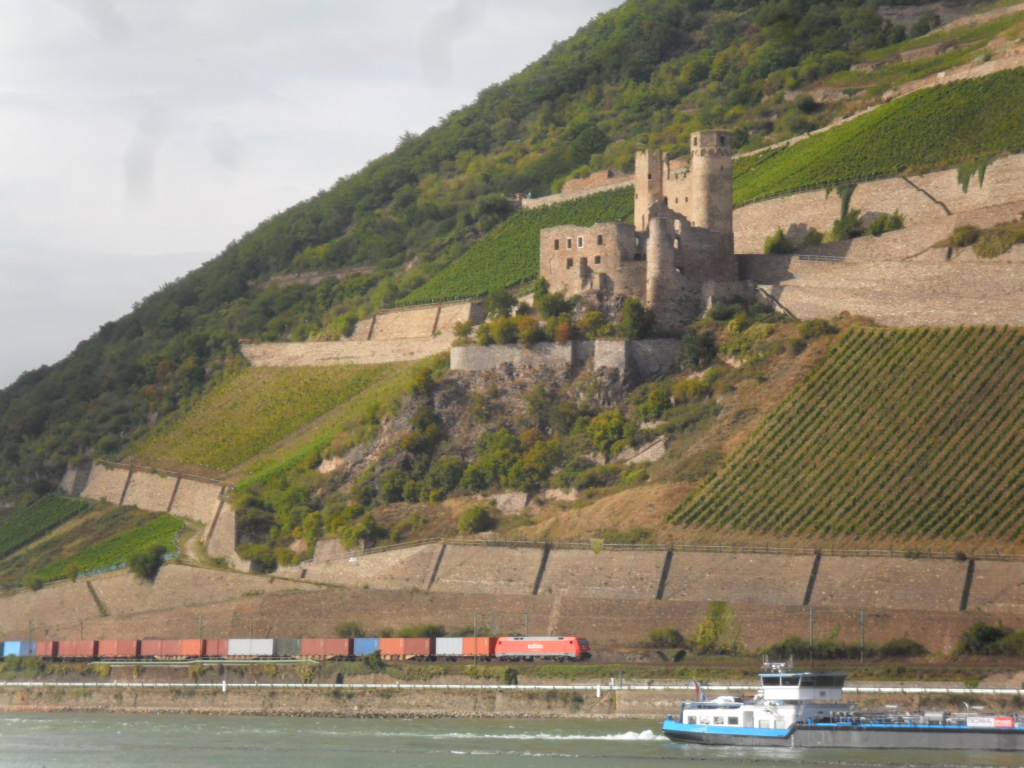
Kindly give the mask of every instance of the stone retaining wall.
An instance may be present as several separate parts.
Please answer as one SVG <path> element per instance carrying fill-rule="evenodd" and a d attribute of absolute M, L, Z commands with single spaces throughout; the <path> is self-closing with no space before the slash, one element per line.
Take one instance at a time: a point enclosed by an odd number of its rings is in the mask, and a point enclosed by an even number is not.
<path fill-rule="evenodd" d="M 129 480 L 129 470 L 121 467 L 110 467 L 100 464 L 93 464 L 90 469 L 89 478 L 81 495 L 86 498 L 108 501 L 115 504 L 119 504 Z"/>
<path fill-rule="evenodd" d="M 809 572 L 810 559 L 790 558 L 798 573 L 790 575 L 786 556 L 712 554 L 702 563 L 676 555 L 680 572 L 689 574 L 688 589 L 674 588 L 666 600 L 644 598 L 652 581 L 653 553 L 631 553 L 647 559 L 637 570 L 647 582 L 640 590 L 623 581 L 618 594 L 611 578 L 607 595 L 586 594 L 568 588 L 560 593 L 529 594 L 543 550 L 456 547 L 433 591 L 331 588 L 276 578 L 166 566 L 151 586 L 124 572 L 90 579 L 96 600 L 84 580 L 0 597 L 6 636 L 27 638 L 31 625 L 32 639 L 139 637 L 195 637 L 201 623 L 206 637 L 259 637 L 332 636 L 337 625 L 350 619 L 359 622 L 371 635 L 385 627 L 396 629 L 422 623 L 442 623 L 449 628 L 486 627 L 489 634 L 532 633 L 580 633 L 602 650 L 642 643 L 653 629 L 670 626 L 691 638 L 707 615 L 709 599 L 725 600 L 734 614 L 735 639 L 748 649 L 763 648 L 788 636 L 806 637 L 812 620 L 819 634 L 836 632 L 840 642 L 858 643 L 862 632 L 871 645 L 909 635 L 936 653 L 950 653 L 962 633 L 976 621 L 1020 626 L 1024 604 L 994 604 L 1000 581 L 1010 603 L 1019 593 L 1020 566 L 1001 573 L 1001 564 L 978 563 L 978 596 L 986 605 L 964 611 L 947 608 L 959 598 L 958 582 L 965 562 L 876 558 L 823 558 L 816 597 L 808 608 L 799 604 L 804 594 L 799 583 Z M 576 570 L 551 562 L 566 583 L 581 576 L 593 582 L 593 573 L 627 573 L 624 562 L 598 570 L 584 565 Z M 604 552 L 592 557 L 625 558 L 629 553 Z M 744 569 L 749 565 L 762 567 L 754 574 Z"/>
<path fill-rule="evenodd" d="M 243 344 L 240 351 L 254 367 L 281 366 L 321 366 L 355 364 L 375 364 L 404 362 L 422 359 L 449 350 L 454 339 L 451 335 L 443 334 L 424 338 L 359 341 L 314 342 Z"/>
<path fill-rule="evenodd" d="M 928 244 L 948 237 L 956 226 L 969 223 L 985 226 L 1016 218 L 1024 207 L 1024 153 L 998 159 L 988 166 L 983 184 L 979 185 L 977 176 L 973 177 L 965 194 L 957 179 L 957 169 L 952 169 L 903 178 L 893 178 L 857 184 L 849 206 L 858 209 L 867 217 L 899 210 L 904 216 L 907 229 L 926 224 L 931 234 L 918 235 L 919 250 Z M 735 248 L 740 253 L 762 252 L 765 240 L 779 227 L 798 244 L 811 226 L 826 234 L 840 214 L 841 201 L 836 193 L 828 194 L 821 189 L 745 205 L 734 210 Z M 880 242 L 889 238 L 861 238 L 863 242 L 874 244 L 876 250 L 886 246 Z M 898 258 L 902 251 L 891 256 Z"/>
<path fill-rule="evenodd" d="M 169 511 L 174 493 L 178 480 L 178 476 L 139 471 L 133 471 L 124 496 L 124 504 L 129 506 L 133 505 L 146 510 L 164 512 Z"/>
<path fill-rule="evenodd" d="M 624 373 L 628 371 L 644 378 L 664 375 L 675 370 L 678 342 L 672 339 L 651 339 L 639 341 L 619 340 L 573 341 L 563 343 L 542 342 L 526 347 L 519 345 L 457 346 L 451 349 L 451 371 L 488 371 L 508 364 L 518 368 L 560 368 L 576 365 L 588 364 L 595 368 L 608 367 L 615 368 Z"/>

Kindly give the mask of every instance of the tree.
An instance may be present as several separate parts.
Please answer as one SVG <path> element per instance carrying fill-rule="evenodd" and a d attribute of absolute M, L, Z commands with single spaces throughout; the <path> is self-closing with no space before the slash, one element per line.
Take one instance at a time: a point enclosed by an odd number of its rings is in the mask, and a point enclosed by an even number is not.
<path fill-rule="evenodd" d="M 736 637 L 738 633 L 733 630 L 734 613 L 726 601 L 711 601 L 708 605 L 706 616 L 698 628 L 695 640 L 696 649 L 700 653 L 726 653 L 734 651 L 736 647 Z"/>
<path fill-rule="evenodd" d="M 164 556 L 167 550 L 163 544 L 154 544 L 148 548 L 131 556 L 128 561 L 128 569 L 141 580 L 152 582 L 154 581 L 164 561 Z"/>
<path fill-rule="evenodd" d="M 457 524 L 459 533 L 465 535 L 469 535 L 491 530 L 496 527 L 497 521 L 488 508 L 480 505 L 476 505 L 464 511 L 460 517 Z"/>
<path fill-rule="evenodd" d="M 508 317 L 517 303 L 516 299 L 510 292 L 503 288 L 497 288 L 492 290 L 488 293 L 486 305 L 488 316 L 493 318 L 502 317 Z"/>
<path fill-rule="evenodd" d="M 629 339 L 641 339 L 650 336 L 654 329 L 655 317 L 653 310 L 647 308 L 638 300 L 634 298 L 627 298 L 624 304 L 622 321 L 619 325 L 620 334 Z"/>

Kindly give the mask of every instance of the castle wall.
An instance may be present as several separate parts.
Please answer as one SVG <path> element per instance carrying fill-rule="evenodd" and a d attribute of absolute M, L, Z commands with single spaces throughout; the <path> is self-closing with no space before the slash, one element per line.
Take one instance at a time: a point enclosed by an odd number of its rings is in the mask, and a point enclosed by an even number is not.
<path fill-rule="evenodd" d="M 488 371 L 508 364 L 518 368 L 557 368 L 586 363 L 596 368 L 609 367 L 633 373 L 645 378 L 666 374 L 675 370 L 678 342 L 673 339 L 623 340 L 600 339 L 593 341 L 573 341 L 561 344 L 545 342 L 526 348 L 516 345 L 460 346 L 452 347 L 451 371 Z"/>
<path fill-rule="evenodd" d="M 453 340 L 451 335 L 443 334 L 430 337 L 386 340 L 321 342 L 243 344 L 240 351 L 254 367 L 279 366 L 317 366 L 359 364 L 374 364 L 404 362 L 422 359 L 448 350 Z"/>
<path fill-rule="evenodd" d="M 451 348 L 451 371 L 483 371 L 492 370 L 509 363 L 517 368 L 551 368 L 566 367 L 578 362 L 576 343 L 570 342 L 561 344 L 546 342 L 535 344 L 528 348 L 517 345 L 458 346 Z"/>
<path fill-rule="evenodd" d="M 589 177 L 585 184 L 571 184 L 568 180 L 560 193 L 534 198 L 523 198 L 519 201 L 522 208 L 527 209 L 543 207 L 560 203 L 599 192 L 633 185 L 633 175 L 619 176 L 601 179 L 602 174 L 598 173 Z M 594 176 L 598 177 L 590 181 Z"/>

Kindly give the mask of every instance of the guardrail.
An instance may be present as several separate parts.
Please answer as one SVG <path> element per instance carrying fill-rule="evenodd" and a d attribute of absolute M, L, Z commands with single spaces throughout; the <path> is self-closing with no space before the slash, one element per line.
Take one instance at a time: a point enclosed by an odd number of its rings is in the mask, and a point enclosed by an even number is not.
<path fill-rule="evenodd" d="M 0 688 L 48 688 L 103 689 L 107 688 L 150 689 L 227 689 L 320 690 L 397 690 L 546 691 L 665 691 L 696 692 L 693 684 L 659 682 L 637 683 L 620 683 L 613 681 L 596 683 L 559 685 L 479 683 L 471 684 L 442 684 L 397 682 L 391 683 L 295 683 L 273 682 L 222 682 L 182 682 L 178 683 L 122 681 L 0 681 Z M 889 686 L 850 686 L 843 689 L 845 694 L 915 694 L 986 695 L 1016 696 L 1021 694 L 1021 688 L 942 687 L 893 685 Z M 752 682 L 744 684 L 701 684 L 705 691 L 752 691 L 760 686 Z"/>

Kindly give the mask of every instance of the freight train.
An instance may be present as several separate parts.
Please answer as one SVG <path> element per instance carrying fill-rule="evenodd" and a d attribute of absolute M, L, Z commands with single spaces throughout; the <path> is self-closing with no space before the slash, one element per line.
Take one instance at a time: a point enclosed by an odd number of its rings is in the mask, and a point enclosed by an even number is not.
<path fill-rule="evenodd" d="M 518 661 L 548 660 L 553 661 L 578 661 L 590 658 L 590 647 L 586 639 L 576 636 L 544 636 L 403 638 L 380 638 L 194 639 L 75 640 L 2 641 L 2 656 L 31 657 L 56 661 L 192 660 L 267 660 L 280 659 L 311 660 L 351 660 L 377 652 L 386 660 L 449 660 L 470 659 Z"/>

